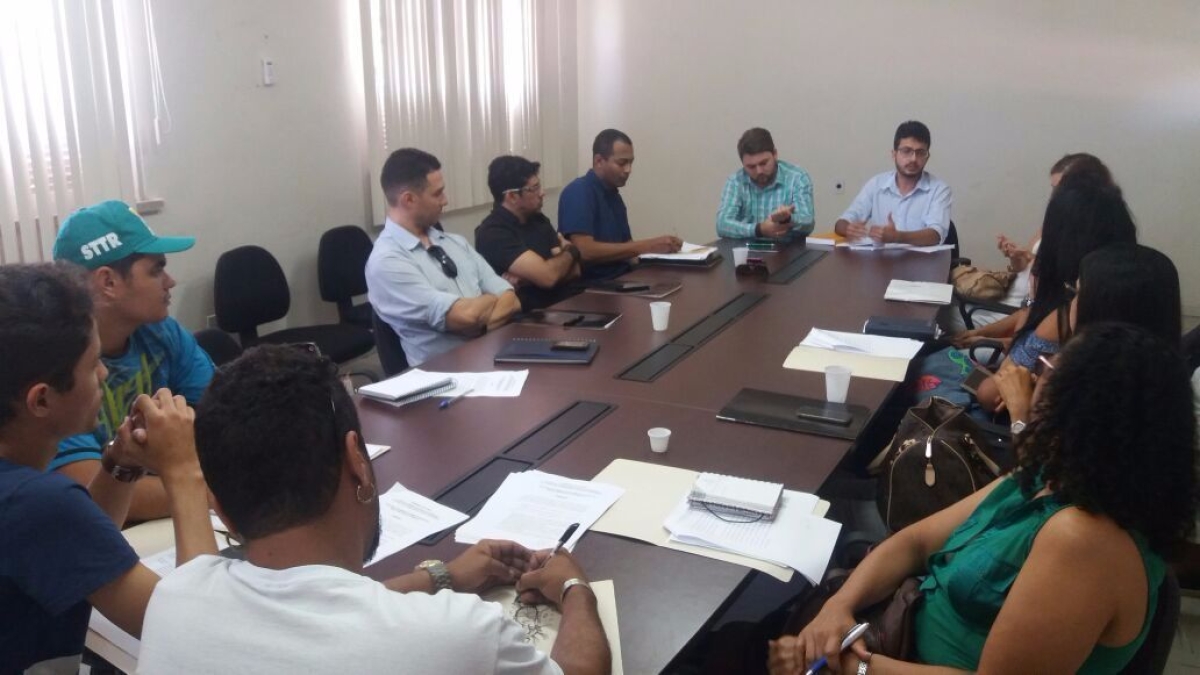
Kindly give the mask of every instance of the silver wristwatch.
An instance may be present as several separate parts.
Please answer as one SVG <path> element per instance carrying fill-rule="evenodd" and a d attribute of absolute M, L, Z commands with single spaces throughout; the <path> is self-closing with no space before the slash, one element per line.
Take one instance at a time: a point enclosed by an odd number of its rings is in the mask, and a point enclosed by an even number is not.
<path fill-rule="evenodd" d="M 439 560 L 427 560 L 415 566 L 415 570 L 424 570 L 431 576 L 434 587 L 434 593 L 443 590 L 453 590 L 452 581 L 451 577 L 445 564 Z"/>
<path fill-rule="evenodd" d="M 1027 426 L 1026 422 L 1019 420 L 1013 420 L 1010 425 L 1010 431 L 1013 436 L 1015 436 L 1023 432 Z"/>

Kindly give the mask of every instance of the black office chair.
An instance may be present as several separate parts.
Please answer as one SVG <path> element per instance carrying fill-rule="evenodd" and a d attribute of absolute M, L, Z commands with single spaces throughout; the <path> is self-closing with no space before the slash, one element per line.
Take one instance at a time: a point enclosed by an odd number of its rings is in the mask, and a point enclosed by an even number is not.
<path fill-rule="evenodd" d="M 206 328 L 194 333 L 195 338 L 200 346 L 210 357 L 217 367 L 234 360 L 242 354 L 242 348 L 230 334 L 215 328 Z"/>
<path fill-rule="evenodd" d="M 366 302 L 357 305 L 353 304 L 353 298 L 368 293 L 365 277 L 365 266 L 373 245 L 367 233 L 357 225 L 344 225 L 325 232 L 320 239 L 318 254 L 318 280 L 320 295 L 324 301 L 336 303 L 340 322 L 372 329 L 371 305 Z"/>
<path fill-rule="evenodd" d="M 285 275 L 277 260 L 263 248 L 249 244 L 226 252 L 218 258 L 214 281 L 214 301 L 218 326 L 225 331 L 238 334 L 243 349 L 261 343 L 283 344 L 309 342 L 315 343 L 324 355 L 338 363 L 343 363 L 369 352 L 374 346 L 374 338 L 370 330 L 349 324 L 329 324 L 290 328 L 260 336 L 257 329 L 259 325 L 285 318 L 290 308 L 290 293 Z"/>
<path fill-rule="evenodd" d="M 371 314 L 378 355 L 386 377 L 390 377 L 407 369 L 409 365 L 399 337 L 390 325 L 372 310 Z"/>

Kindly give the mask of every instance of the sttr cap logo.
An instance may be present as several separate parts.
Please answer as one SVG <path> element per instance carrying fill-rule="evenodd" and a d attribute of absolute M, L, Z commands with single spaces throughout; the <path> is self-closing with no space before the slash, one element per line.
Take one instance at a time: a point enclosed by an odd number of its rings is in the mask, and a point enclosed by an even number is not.
<path fill-rule="evenodd" d="M 89 261 L 100 254 L 114 251 L 123 245 L 116 233 L 109 233 L 105 235 L 81 246 L 80 251 L 84 259 Z"/>
<path fill-rule="evenodd" d="M 53 259 L 70 261 L 91 270 L 110 265 L 133 254 L 166 254 L 180 252 L 191 248 L 195 241 L 193 237 L 158 237 L 132 208 L 123 202 L 112 200 L 80 209 L 67 218 L 60 229 L 53 248 Z"/>

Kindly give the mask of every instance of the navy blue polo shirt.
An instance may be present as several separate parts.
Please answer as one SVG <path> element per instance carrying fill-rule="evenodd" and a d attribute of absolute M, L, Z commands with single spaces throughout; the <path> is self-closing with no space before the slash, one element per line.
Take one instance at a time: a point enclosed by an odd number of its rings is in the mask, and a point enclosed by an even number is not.
<path fill-rule="evenodd" d="M 558 222 L 559 232 L 568 237 L 572 234 L 591 235 L 597 242 L 610 243 L 624 243 L 632 240 L 626 206 L 617 189 L 605 185 L 596 175 L 592 169 L 584 175 L 574 180 L 563 189 L 559 199 Z M 585 266 L 582 271 L 584 279 L 598 279 L 615 277 L 631 269 L 626 261 Z"/>

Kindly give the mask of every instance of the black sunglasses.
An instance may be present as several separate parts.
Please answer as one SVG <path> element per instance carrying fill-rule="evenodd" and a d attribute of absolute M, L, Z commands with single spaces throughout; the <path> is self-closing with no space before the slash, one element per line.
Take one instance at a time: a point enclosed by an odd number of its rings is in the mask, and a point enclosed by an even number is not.
<path fill-rule="evenodd" d="M 431 245 L 426 250 L 440 265 L 444 274 L 451 279 L 456 279 L 458 271 L 456 265 L 442 247 L 435 245 Z"/>

